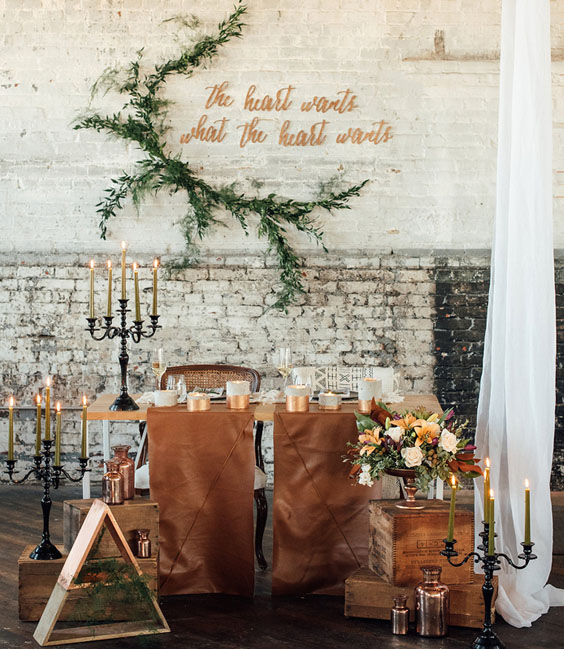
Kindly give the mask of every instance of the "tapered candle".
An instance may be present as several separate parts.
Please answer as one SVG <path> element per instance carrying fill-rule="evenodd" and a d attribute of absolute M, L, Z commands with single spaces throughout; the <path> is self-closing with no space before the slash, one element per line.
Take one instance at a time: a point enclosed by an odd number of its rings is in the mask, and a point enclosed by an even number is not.
<path fill-rule="evenodd" d="M 488 457 L 485 460 L 486 467 L 484 471 L 484 489 L 483 510 L 484 508 L 483 520 L 487 522 L 489 521 L 489 512 L 488 512 L 490 485 L 490 461 Z"/>
<path fill-rule="evenodd" d="M 45 440 L 49 441 L 51 439 L 50 430 L 50 379 L 51 378 L 47 377 L 46 382 L 45 405 Z"/>
<path fill-rule="evenodd" d="M 36 398 L 37 407 L 36 420 L 36 432 L 35 455 L 38 456 L 41 454 L 41 396 L 38 394 Z"/>
<path fill-rule="evenodd" d="M 140 320 L 141 322 L 140 307 L 139 288 L 138 267 L 137 263 L 134 262 L 133 265 L 134 278 L 135 300 L 135 320 L 139 322 Z"/>
<path fill-rule="evenodd" d="M 495 511 L 495 504 L 494 491 L 490 489 L 490 495 L 488 508 L 489 514 L 489 524 L 488 547 L 488 556 L 493 556 L 495 553 Z"/>
<path fill-rule="evenodd" d="M 109 260 L 107 261 L 108 273 L 108 287 L 107 310 L 107 317 L 111 317 L 112 313 L 112 275 L 113 271 L 111 261 Z"/>
<path fill-rule="evenodd" d="M 156 258 L 153 263 L 153 294 L 152 313 L 153 317 L 157 315 L 157 271 L 159 263 Z"/>
<path fill-rule="evenodd" d="M 14 457 L 14 442 L 13 421 L 13 417 L 14 399 L 11 395 L 9 403 L 9 428 L 8 451 L 8 459 L 13 461 Z"/>
<path fill-rule="evenodd" d="M 454 537 L 454 525 L 455 509 L 456 497 L 457 483 L 456 478 L 453 474 L 451 477 L 451 496 L 449 518 L 448 524 L 448 528 L 447 541 L 453 541 Z"/>
<path fill-rule="evenodd" d="M 126 299 L 126 242 L 122 241 L 121 272 L 121 284 L 122 282 L 121 291 L 121 299 Z"/>
<path fill-rule="evenodd" d="M 56 437 L 55 448 L 55 457 L 54 462 L 55 466 L 60 466 L 61 434 L 61 407 L 60 402 L 57 402 L 56 407 L 56 428 L 55 433 Z"/>
<path fill-rule="evenodd" d="M 90 318 L 94 318 L 94 266 L 94 262 L 92 259 L 90 262 L 90 306 L 89 310 L 90 314 Z"/>
<path fill-rule="evenodd" d="M 85 394 L 83 397 L 82 422 L 82 428 L 81 451 L 81 458 L 87 458 L 87 402 Z"/>
<path fill-rule="evenodd" d="M 524 543 L 529 546 L 531 542 L 530 521 L 530 494 L 529 481 L 527 478 L 525 481 L 525 536 Z"/>

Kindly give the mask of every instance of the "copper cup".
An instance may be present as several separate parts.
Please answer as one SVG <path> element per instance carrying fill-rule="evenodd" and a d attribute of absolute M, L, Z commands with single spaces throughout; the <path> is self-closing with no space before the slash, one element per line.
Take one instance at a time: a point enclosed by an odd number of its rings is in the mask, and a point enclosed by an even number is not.
<path fill-rule="evenodd" d="M 211 402 L 209 397 L 205 398 L 190 398 L 188 395 L 187 400 L 187 410 L 193 412 L 203 411 L 207 411 L 211 409 Z"/>
<path fill-rule="evenodd" d="M 372 401 L 370 400 L 360 400 L 359 398 L 358 403 L 358 411 L 363 414 L 370 414 Z"/>
<path fill-rule="evenodd" d="M 340 410 L 341 408 L 341 403 L 334 405 L 323 405 L 319 404 L 318 407 L 319 410 Z"/>
<path fill-rule="evenodd" d="M 232 409 L 236 409 L 243 410 L 249 408 L 250 398 L 249 393 L 244 395 L 227 395 L 226 402 L 227 408 Z"/>
<path fill-rule="evenodd" d="M 290 395 L 286 395 L 286 410 L 290 412 L 309 412 L 309 395 L 299 396 Z"/>

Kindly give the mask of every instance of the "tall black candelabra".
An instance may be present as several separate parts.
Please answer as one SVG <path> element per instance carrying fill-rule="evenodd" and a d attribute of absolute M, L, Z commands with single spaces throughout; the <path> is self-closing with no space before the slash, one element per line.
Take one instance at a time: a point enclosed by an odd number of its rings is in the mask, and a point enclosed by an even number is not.
<path fill-rule="evenodd" d="M 16 460 L 7 460 L 7 471 L 10 481 L 15 484 L 23 483 L 32 476 L 43 483 L 43 496 L 41 500 L 41 504 L 43 515 L 43 526 L 42 539 L 30 555 L 30 559 L 41 560 L 50 560 L 57 559 L 62 556 L 58 549 L 50 541 L 49 519 L 52 502 L 50 495 L 50 488 L 58 489 L 62 477 L 74 482 L 80 481 L 88 469 L 88 458 L 79 458 L 80 474 L 76 477 L 71 476 L 63 466 L 52 464 L 52 440 L 42 440 L 43 449 L 41 454 L 33 456 L 34 466 L 20 479 L 13 478 Z"/>
<path fill-rule="evenodd" d="M 150 315 L 151 323 L 147 331 L 143 329 L 144 320 L 135 320 L 132 326 L 127 327 L 128 299 L 119 299 L 119 314 L 121 322 L 120 326 L 112 326 L 113 316 L 104 316 L 104 326 L 97 327 L 98 318 L 88 317 L 88 330 L 94 340 L 99 341 L 106 339 L 112 339 L 118 336 L 121 338 L 121 349 L 119 357 L 121 372 L 121 392 L 109 408 L 113 411 L 128 411 L 140 409 L 128 392 L 127 377 L 127 370 L 129 359 L 127 351 L 127 339 L 131 338 L 133 342 L 138 343 L 144 338 L 151 338 L 161 326 L 158 325 L 159 315 Z M 99 336 L 96 332 L 103 332 Z"/>
<path fill-rule="evenodd" d="M 489 524 L 483 520 L 483 530 L 479 535 L 482 539 L 482 543 L 476 547 L 480 552 L 470 552 L 460 562 L 453 562 L 453 558 L 458 556 L 458 552 L 454 549 L 455 539 L 451 541 L 444 539 L 445 549 L 441 551 L 441 555 L 445 556 L 450 564 L 455 567 L 463 566 L 469 559 L 473 558 L 476 564 L 481 564 L 484 574 L 484 582 L 482 589 L 484 604 L 484 624 L 481 632 L 472 645 L 472 649 L 505 649 L 505 646 L 493 630 L 491 611 L 492 601 L 494 592 L 493 579 L 495 571 L 501 570 L 501 559 L 505 560 L 511 567 L 520 570 L 528 566 L 529 562 L 538 557 L 532 553 L 533 543 L 520 543 L 524 551 L 517 556 L 524 563 L 516 564 L 506 553 L 489 552 Z"/>

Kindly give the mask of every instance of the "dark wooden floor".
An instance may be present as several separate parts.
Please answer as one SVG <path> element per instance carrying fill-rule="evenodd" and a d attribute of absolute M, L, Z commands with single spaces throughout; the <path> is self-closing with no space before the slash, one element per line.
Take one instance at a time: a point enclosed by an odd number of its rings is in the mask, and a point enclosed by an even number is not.
<path fill-rule="evenodd" d="M 256 596 L 253 600 L 219 595 L 168 597 L 161 600 L 162 609 L 172 629 L 170 634 L 101 642 L 92 646 L 101 646 L 105 649 L 156 649 L 164 647 L 176 647 L 190 649 L 377 649 L 381 647 L 388 649 L 461 649 L 469 646 L 477 633 L 473 630 L 452 628 L 448 638 L 443 640 L 421 639 L 414 635 L 403 637 L 390 635 L 389 623 L 344 618 L 342 598 L 316 596 L 285 598 L 270 598 L 270 572 L 257 570 Z M 19 622 L 17 610 L 17 559 L 24 545 L 38 541 L 40 534 L 40 491 L 35 487 L 0 486 L 0 648 L 16 649 L 37 646 L 31 637 L 36 624 Z M 515 629 L 500 621 L 495 627 L 508 648 L 539 649 L 548 647 L 555 649 L 564 646 L 564 611 L 555 607 L 530 629 Z M 564 587 L 564 498 L 559 495 L 555 502 L 555 551 L 561 553 L 555 557 L 552 584 Z M 52 513 L 53 535 L 55 542 L 62 542 L 62 499 L 81 498 L 81 490 L 75 487 L 66 487 L 57 493 Z M 272 544 L 270 520 L 265 542 L 269 564 Z M 69 648 L 84 645 L 72 644 Z"/>

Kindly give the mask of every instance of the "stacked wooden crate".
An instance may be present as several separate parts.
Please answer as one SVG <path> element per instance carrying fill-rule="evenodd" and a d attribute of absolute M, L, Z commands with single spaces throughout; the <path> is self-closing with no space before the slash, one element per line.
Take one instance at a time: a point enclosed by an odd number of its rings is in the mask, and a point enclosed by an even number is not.
<path fill-rule="evenodd" d="M 65 501 L 63 526 L 64 546 L 57 546 L 64 556 L 60 559 L 48 561 L 33 560 L 28 557 L 34 546 L 26 547 L 19 560 L 19 616 L 21 620 L 36 621 L 40 618 L 70 550 L 93 501 L 93 499 Z M 152 546 L 151 558 L 138 559 L 139 566 L 147 580 L 147 586 L 158 595 L 159 510 L 157 503 L 137 497 L 122 504 L 110 507 L 135 556 L 136 554 L 136 529 L 149 529 Z M 121 562 L 117 547 L 109 534 L 103 534 L 95 544 L 88 559 L 93 561 L 111 559 Z M 72 593 L 60 619 L 71 619 L 78 604 L 85 595 L 79 588 Z M 129 619 L 131 611 L 125 606 L 115 608 L 112 612 L 112 620 Z"/>
<path fill-rule="evenodd" d="M 439 500 L 421 501 L 425 508 L 417 510 L 401 509 L 397 507 L 397 501 L 375 501 L 370 502 L 369 566 L 358 571 L 346 580 L 345 616 L 380 619 L 389 619 L 394 595 L 407 594 L 412 620 L 414 613 L 414 588 L 422 579 L 421 567 L 433 565 L 442 567 L 441 581 L 450 587 L 450 625 L 481 628 L 483 617 L 482 580 L 474 575 L 472 561 L 468 561 L 463 567 L 455 568 L 439 553 L 444 547 L 443 539 L 446 535 L 449 511 L 448 503 Z M 462 557 L 472 551 L 474 546 L 473 513 L 468 509 L 458 508 L 455 513 L 456 549 Z"/>

